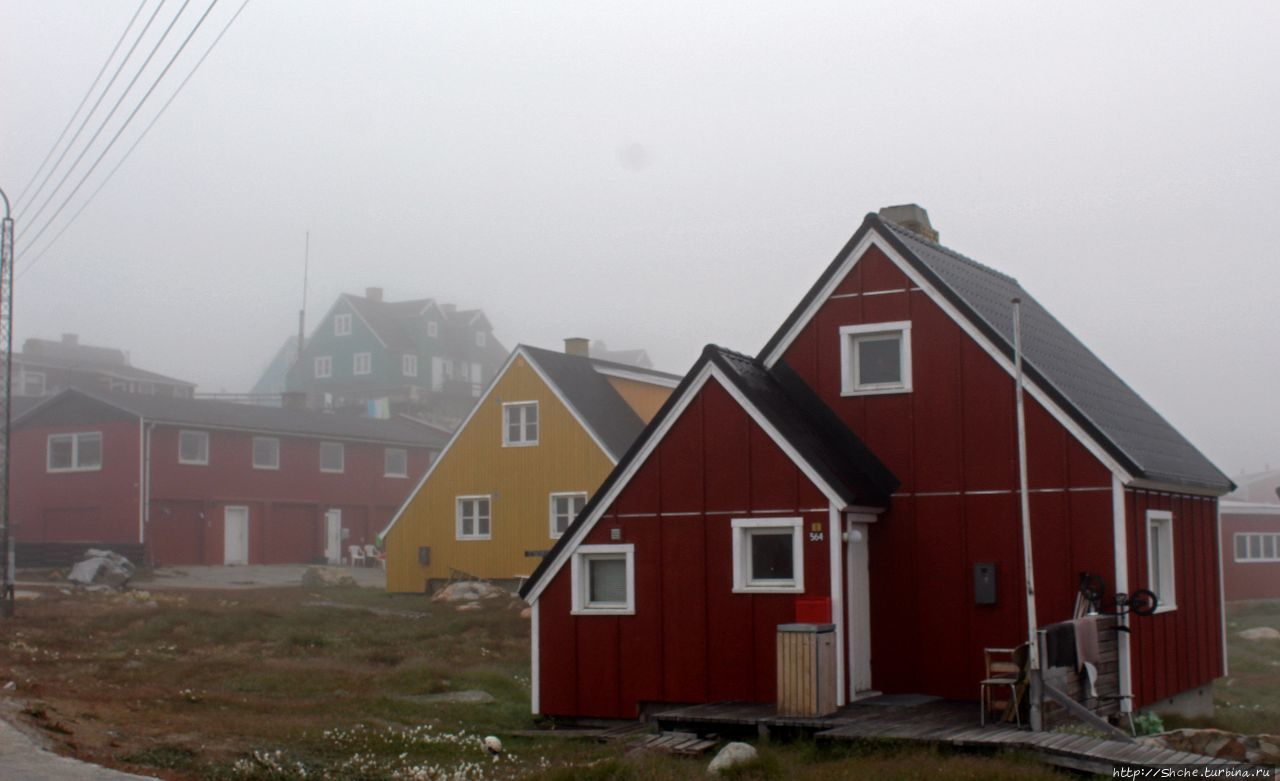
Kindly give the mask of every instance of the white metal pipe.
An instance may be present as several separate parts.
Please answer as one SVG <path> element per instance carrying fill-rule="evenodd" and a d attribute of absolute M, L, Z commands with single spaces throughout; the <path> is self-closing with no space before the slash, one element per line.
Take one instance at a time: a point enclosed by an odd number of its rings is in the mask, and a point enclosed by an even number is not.
<path fill-rule="evenodd" d="M 1039 685 L 1040 661 L 1037 631 L 1038 625 L 1036 614 L 1032 535 L 1030 514 L 1023 384 L 1024 383 L 1020 318 L 1021 300 L 1015 297 L 1012 301 L 1013 317 L 1017 435 L 1019 470 L 1021 522 L 1024 559 L 1027 623 L 1027 634 L 1029 643 L 1028 664 L 1031 680 L 1030 722 L 1033 730 L 1040 730 Z"/>

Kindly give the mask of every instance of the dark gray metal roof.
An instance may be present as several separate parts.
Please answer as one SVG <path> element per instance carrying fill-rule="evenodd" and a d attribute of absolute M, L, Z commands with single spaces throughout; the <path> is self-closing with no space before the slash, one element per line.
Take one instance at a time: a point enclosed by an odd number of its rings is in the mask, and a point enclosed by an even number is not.
<path fill-rule="evenodd" d="M 1232 489 L 1232 482 L 1169 423 L 1012 278 L 871 213 L 862 226 L 762 351 L 765 356 L 776 346 L 868 230 L 877 230 L 914 268 L 927 278 L 970 322 L 1008 356 L 1013 355 L 1012 299 L 1021 298 L 1024 364 L 1027 375 L 1041 387 L 1104 449 L 1136 479 L 1221 493 Z"/>
<path fill-rule="evenodd" d="M 401 444 L 440 449 L 448 439 L 442 431 L 403 419 L 377 420 L 350 415 L 199 399 L 185 399 L 148 395 L 82 391 L 78 389 L 67 389 L 29 410 L 14 427 L 24 427 L 58 423 L 61 417 L 68 414 L 76 418 L 75 423 L 84 422 L 85 407 L 97 404 L 147 421 L 196 427 L 223 428 L 268 433 Z"/>
<path fill-rule="evenodd" d="M 678 376 L 611 362 L 537 348 L 525 345 L 520 347 L 555 386 L 564 399 L 574 408 L 605 446 L 615 462 L 619 460 L 644 428 L 644 423 L 615 389 L 606 376 L 599 371 L 612 369 L 636 375 L 648 375 L 659 381 L 676 381 Z"/>

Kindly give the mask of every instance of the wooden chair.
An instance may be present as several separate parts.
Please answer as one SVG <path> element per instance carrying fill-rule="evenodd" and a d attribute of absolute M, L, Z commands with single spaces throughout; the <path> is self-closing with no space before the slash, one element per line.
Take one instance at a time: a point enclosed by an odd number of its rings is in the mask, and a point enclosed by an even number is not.
<path fill-rule="evenodd" d="M 984 648 L 985 677 L 980 684 L 981 711 L 980 724 L 985 726 L 987 715 L 993 711 L 999 711 L 1004 721 L 1014 721 L 1021 727 L 1020 714 L 1023 696 L 1027 686 L 1028 645 L 1025 643 L 1015 648 Z"/>
<path fill-rule="evenodd" d="M 348 545 L 349 550 L 351 566 L 367 566 L 368 561 L 365 553 L 361 545 Z"/>

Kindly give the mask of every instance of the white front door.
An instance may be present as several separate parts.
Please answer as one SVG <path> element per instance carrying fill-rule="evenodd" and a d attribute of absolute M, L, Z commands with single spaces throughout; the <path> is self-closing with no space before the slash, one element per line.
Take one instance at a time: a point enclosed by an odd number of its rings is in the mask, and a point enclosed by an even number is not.
<path fill-rule="evenodd" d="M 846 547 L 847 611 L 849 670 L 849 697 L 851 701 L 871 689 L 871 664 L 868 536 L 869 528 L 868 523 L 858 522 L 859 516 L 851 516 L 848 526 Z"/>
<path fill-rule="evenodd" d="M 248 565 L 248 532 L 249 508 L 241 506 L 227 506 L 224 512 L 224 565 Z"/>
<path fill-rule="evenodd" d="M 325 556 L 328 563 L 332 565 L 341 564 L 342 549 L 341 542 L 341 510 L 337 509 L 326 510 L 325 519 L 326 543 Z"/>

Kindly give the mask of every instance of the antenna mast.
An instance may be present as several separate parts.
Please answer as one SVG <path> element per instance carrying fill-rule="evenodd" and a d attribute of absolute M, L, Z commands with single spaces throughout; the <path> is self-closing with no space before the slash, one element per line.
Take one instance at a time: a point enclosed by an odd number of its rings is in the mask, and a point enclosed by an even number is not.
<path fill-rule="evenodd" d="M 304 275 L 302 289 L 302 304 L 299 314 L 299 325 L 297 347 L 297 360 L 301 361 L 304 349 L 305 333 L 305 316 L 307 296 L 308 275 L 309 267 L 309 229 L 306 233 L 304 256 Z"/>

